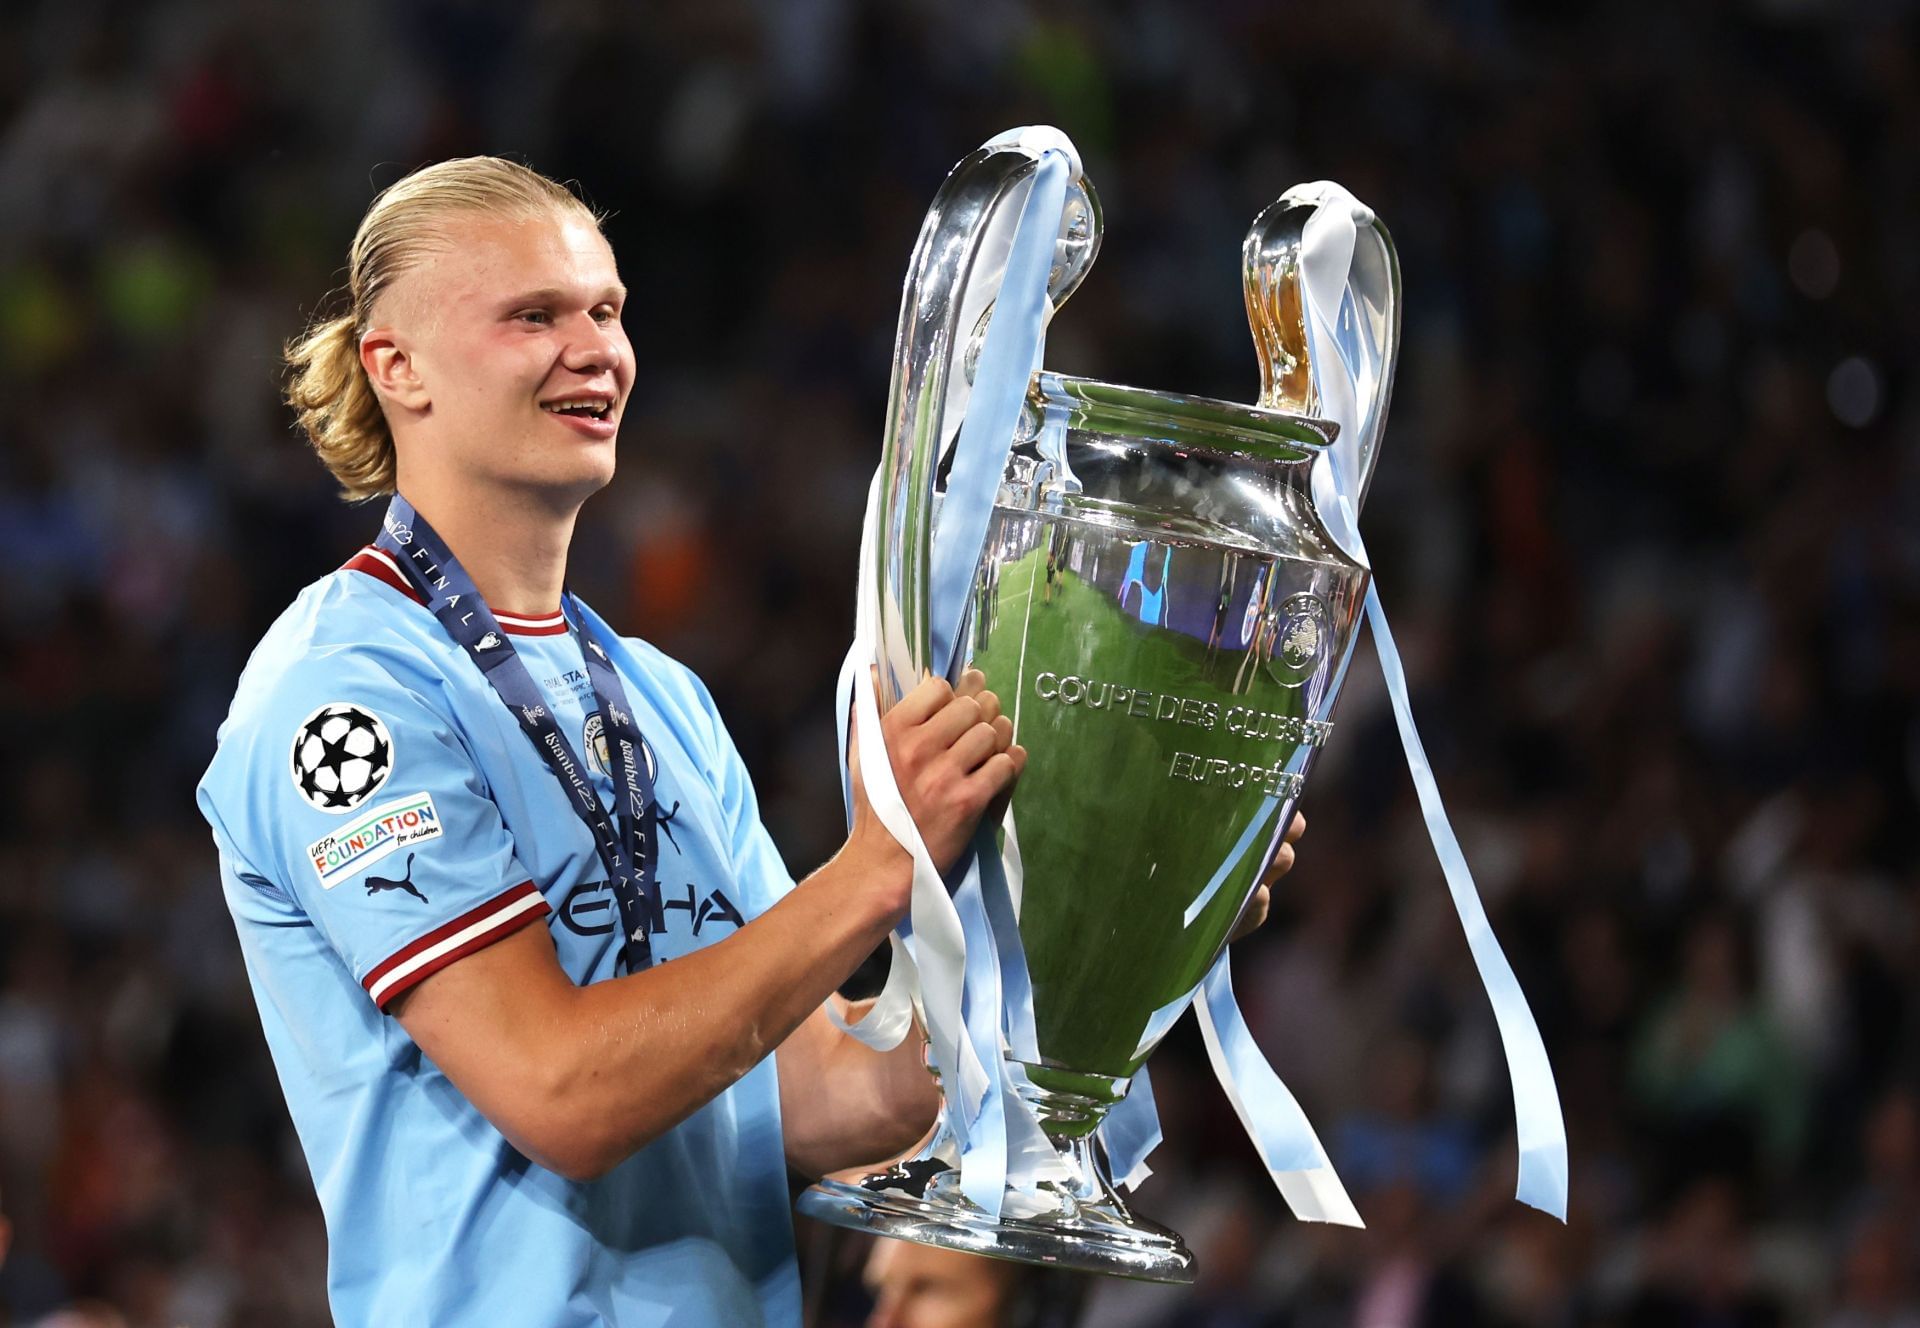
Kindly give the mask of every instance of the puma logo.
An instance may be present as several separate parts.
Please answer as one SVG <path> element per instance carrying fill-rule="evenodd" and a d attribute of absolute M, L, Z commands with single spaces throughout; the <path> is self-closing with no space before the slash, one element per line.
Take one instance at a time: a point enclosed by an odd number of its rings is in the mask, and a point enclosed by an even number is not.
<path fill-rule="evenodd" d="M 409 852 L 405 872 L 402 878 L 396 879 L 373 876 L 368 877 L 364 883 L 369 896 L 384 890 L 401 890 L 425 903 L 430 901 L 411 883 L 410 877 L 416 854 Z"/>
<path fill-rule="evenodd" d="M 678 851 L 677 840 L 674 836 L 671 826 L 680 809 L 680 801 L 676 800 L 671 810 L 664 813 L 660 813 L 658 801 L 654 803 L 652 809 L 654 823 L 660 829 L 664 831 L 673 847 Z"/>

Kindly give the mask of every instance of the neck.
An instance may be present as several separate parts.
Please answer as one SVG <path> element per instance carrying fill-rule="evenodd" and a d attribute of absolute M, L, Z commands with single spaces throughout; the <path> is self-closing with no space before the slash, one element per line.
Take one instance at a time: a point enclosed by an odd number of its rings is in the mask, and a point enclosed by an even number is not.
<path fill-rule="evenodd" d="M 400 490 L 433 528 L 466 571 L 490 608 L 496 611 L 535 617 L 551 613 L 559 607 L 565 582 L 567 554 L 578 512 L 578 503 L 553 507 L 526 493 L 501 492 L 464 484 L 457 496 L 437 491 L 439 486 L 408 479 Z"/>

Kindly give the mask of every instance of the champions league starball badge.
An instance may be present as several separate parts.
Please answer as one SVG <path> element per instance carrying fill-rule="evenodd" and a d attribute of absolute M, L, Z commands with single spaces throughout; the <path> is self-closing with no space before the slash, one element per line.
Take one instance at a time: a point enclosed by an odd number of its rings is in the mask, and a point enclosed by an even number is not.
<path fill-rule="evenodd" d="M 314 711 L 296 730 L 291 753 L 291 772 L 294 784 L 309 805 L 328 814 L 343 814 L 360 805 L 383 785 L 393 768 L 393 742 L 385 725 L 376 715 L 350 702 L 332 702 Z"/>

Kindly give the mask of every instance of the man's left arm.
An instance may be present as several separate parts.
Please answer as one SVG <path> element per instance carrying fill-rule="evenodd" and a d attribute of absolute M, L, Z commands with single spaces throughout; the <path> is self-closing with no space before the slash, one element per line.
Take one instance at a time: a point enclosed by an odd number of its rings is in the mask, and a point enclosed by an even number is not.
<path fill-rule="evenodd" d="M 917 1026 L 894 1050 L 879 1054 L 839 1030 L 821 1009 L 811 1014 L 780 1048 L 776 1056 L 787 1161 L 794 1170 L 811 1177 L 894 1158 L 920 1142 L 932 1124 L 940 1100 L 924 1061 L 924 1040 Z M 1305 831 L 1305 817 L 1296 812 L 1236 927 L 1234 941 L 1263 925 L 1269 913 L 1271 887 L 1295 865 L 1296 845 Z M 861 1011 L 841 1011 L 850 1021 Z"/>
<path fill-rule="evenodd" d="M 787 1164 L 809 1178 L 894 1158 L 914 1147 L 931 1128 L 941 1099 L 925 1060 L 925 1040 L 917 1025 L 898 1046 L 882 1054 L 837 1029 L 823 1007 L 811 1013 L 775 1053 Z M 849 1021 L 864 1011 L 841 1009 Z"/>
<path fill-rule="evenodd" d="M 823 1006 L 812 1011 L 779 1045 L 775 1054 L 785 1154 L 791 1168 L 811 1177 L 896 1157 L 918 1143 L 933 1125 L 941 1099 L 925 1060 L 925 1038 L 917 1023 L 900 1045 L 886 1053 L 877 1052 L 836 1028 Z M 752 782 L 704 684 L 689 671 L 681 672 L 696 705 L 710 717 L 717 787 L 732 834 L 730 848 L 737 877 L 742 880 L 785 881 L 787 871 L 761 819 Z M 985 679 L 976 673 L 964 679 L 955 692 L 981 698 Z M 831 996 L 849 1022 L 865 1011 L 864 1001 L 850 1009 L 840 996 Z M 999 713 L 997 701 L 986 691 L 983 717 L 990 722 Z"/>

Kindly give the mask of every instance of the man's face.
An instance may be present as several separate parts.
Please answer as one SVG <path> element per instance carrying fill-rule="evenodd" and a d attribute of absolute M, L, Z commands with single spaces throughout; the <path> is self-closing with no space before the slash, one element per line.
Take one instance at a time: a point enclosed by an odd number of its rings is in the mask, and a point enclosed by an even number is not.
<path fill-rule="evenodd" d="M 1016 1271 L 1014 1265 L 983 1257 L 898 1240 L 876 1239 L 863 1276 L 875 1303 L 867 1328 L 995 1328 L 1008 1320 Z"/>
<path fill-rule="evenodd" d="M 445 222 L 443 242 L 426 260 L 400 276 L 380 299 L 373 316 L 406 353 L 414 382 L 409 391 L 387 399 L 405 471 L 412 466 L 451 467 L 467 478 L 542 491 L 576 503 L 611 480 L 618 424 L 634 377 L 633 351 L 619 320 L 625 295 L 609 245 L 593 224 L 577 214 L 555 213 L 524 220 L 466 214 Z"/>

